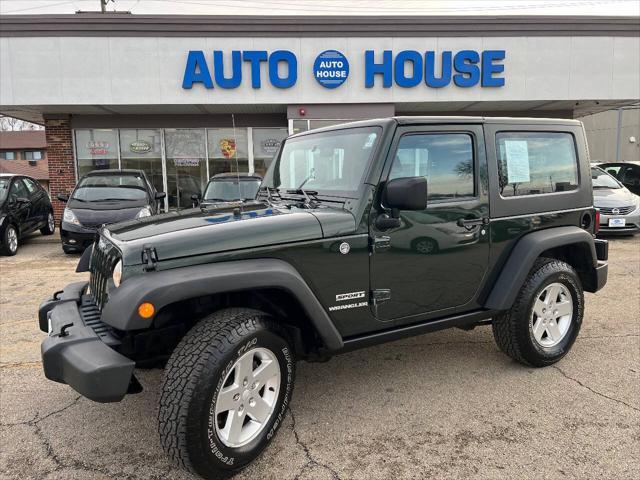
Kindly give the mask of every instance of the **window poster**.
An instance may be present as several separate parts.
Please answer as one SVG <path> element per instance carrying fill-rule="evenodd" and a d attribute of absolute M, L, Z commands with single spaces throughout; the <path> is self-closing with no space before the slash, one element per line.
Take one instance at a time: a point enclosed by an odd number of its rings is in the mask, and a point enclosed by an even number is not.
<path fill-rule="evenodd" d="M 507 164 L 507 180 L 509 184 L 516 183 L 530 182 L 528 146 L 527 141 L 521 140 L 505 140 L 505 149 Z"/>

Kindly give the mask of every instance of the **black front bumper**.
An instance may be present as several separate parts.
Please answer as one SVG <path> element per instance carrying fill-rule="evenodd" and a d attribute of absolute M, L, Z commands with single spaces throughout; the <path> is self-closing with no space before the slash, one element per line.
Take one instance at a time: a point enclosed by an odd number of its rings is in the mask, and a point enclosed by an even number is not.
<path fill-rule="evenodd" d="M 83 250 L 93 243 L 95 240 L 97 228 L 93 228 L 78 226 L 64 222 L 62 222 L 60 230 L 60 234 L 63 246 L 74 249 Z"/>
<path fill-rule="evenodd" d="M 68 285 L 64 290 L 55 294 L 53 298 L 40 305 L 39 316 L 40 328 L 50 334 L 42 341 L 41 350 L 44 373 L 47 378 L 54 381 L 67 384 L 83 396 L 98 402 L 119 402 L 131 388 L 139 386 L 133 375 L 135 362 L 117 352 L 112 346 L 117 345 L 118 340 L 110 334 L 110 329 L 99 320 L 99 313 L 91 301 L 91 297 L 85 294 L 87 281 Z"/>

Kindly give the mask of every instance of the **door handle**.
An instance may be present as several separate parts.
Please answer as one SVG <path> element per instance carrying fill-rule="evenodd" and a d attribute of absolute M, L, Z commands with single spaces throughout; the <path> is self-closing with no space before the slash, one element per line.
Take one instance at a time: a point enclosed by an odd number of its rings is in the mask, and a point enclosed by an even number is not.
<path fill-rule="evenodd" d="M 486 225 L 489 223 L 489 219 L 487 217 L 483 217 L 481 218 L 472 218 L 468 219 L 462 218 L 458 219 L 457 224 L 458 226 L 467 228 L 480 225 Z"/>

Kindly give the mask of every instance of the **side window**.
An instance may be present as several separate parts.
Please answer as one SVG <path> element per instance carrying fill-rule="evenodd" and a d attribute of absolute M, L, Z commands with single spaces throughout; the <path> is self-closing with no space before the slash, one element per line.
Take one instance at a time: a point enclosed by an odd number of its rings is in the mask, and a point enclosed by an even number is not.
<path fill-rule="evenodd" d="M 578 187 L 577 158 L 575 145 L 573 136 L 569 133 L 551 132 L 510 132 L 497 132 L 496 139 L 496 145 L 498 160 L 500 194 L 504 197 L 522 196 L 560 192 L 574 190 Z"/>
<path fill-rule="evenodd" d="M 410 134 L 403 136 L 400 140 L 394 161 L 390 172 L 389 179 L 417 176 L 425 176 L 428 184 L 428 201 L 446 201 L 474 197 L 474 177 L 473 144 L 471 135 L 464 133 L 440 133 L 424 134 Z"/>
<path fill-rule="evenodd" d="M 10 190 L 10 197 L 15 199 L 16 198 L 29 198 L 29 193 L 22 180 L 16 179 L 13 183 Z"/>
<path fill-rule="evenodd" d="M 38 186 L 31 179 L 23 178 L 22 180 L 26 186 L 27 189 L 31 195 L 32 195 L 37 192 L 38 188 Z"/>

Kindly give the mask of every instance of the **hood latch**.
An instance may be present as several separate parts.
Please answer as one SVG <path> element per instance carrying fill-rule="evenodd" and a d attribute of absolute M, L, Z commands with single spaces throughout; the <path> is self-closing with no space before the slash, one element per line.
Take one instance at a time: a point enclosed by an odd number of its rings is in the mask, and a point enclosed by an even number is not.
<path fill-rule="evenodd" d="M 155 271 L 158 260 L 157 253 L 154 247 L 147 245 L 143 245 L 142 259 L 143 267 L 144 271 Z"/>

